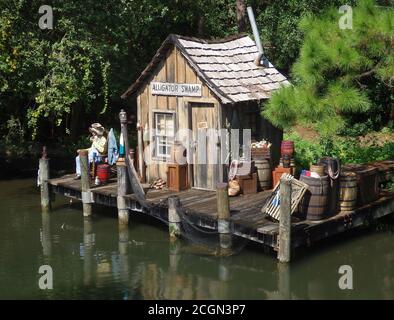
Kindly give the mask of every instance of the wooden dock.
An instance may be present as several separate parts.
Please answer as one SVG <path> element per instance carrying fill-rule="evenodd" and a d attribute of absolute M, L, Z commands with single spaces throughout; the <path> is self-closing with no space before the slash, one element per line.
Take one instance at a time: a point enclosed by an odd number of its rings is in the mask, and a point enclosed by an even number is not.
<path fill-rule="evenodd" d="M 382 192 L 378 200 L 353 211 L 340 213 L 327 219 L 319 221 L 299 221 L 293 217 L 291 227 L 291 247 L 309 246 L 318 241 L 355 228 L 369 225 L 375 220 L 394 212 L 394 193 Z M 149 210 L 132 194 L 125 195 L 126 205 L 129 210 L 138 212 L 155 217 L 168 222 L 168 197 L 177 196 L 180 200 L 181 205 L 189 221 L 197 226 L 212 230 L 218 230 L 217 201 L 216 191 L 211 191 L 192 189 L 178 192 L 167 190 L 158 190 L 146 189 L 146 200 L 149 205 Z M 237 196 L 230 198 L 230 210 L 231 214 L 230 221 L 231 226 L 230 231 L 232 235 L 238 236 L 263 245 L 277 249 L 279 230 L 279 223 L 274 221 L 260 211 L 266 199 L 272 191 L 265 191 L 254 194 Z M 67 175 L 63 177 L 47 180 L 53 192 L 69 198 L 82 200 L 81 180 L 73 180 L 74 175 Z M 117 179 L 113 179 L 103 186 L 91 187 L 92 203 L 112 207 L 117 207 Z"/>

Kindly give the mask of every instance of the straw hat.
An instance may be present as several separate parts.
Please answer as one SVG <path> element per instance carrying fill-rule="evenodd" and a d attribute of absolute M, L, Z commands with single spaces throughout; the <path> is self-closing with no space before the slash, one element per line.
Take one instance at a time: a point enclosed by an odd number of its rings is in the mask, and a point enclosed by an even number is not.
<path fill-rule="evenodd" d="M 100 136 L 104 135 L 105 129 L 100 123 L 94 123 L 90 126 L 89 130 L 91 133 L 95 133 L 98 136 Z"/>

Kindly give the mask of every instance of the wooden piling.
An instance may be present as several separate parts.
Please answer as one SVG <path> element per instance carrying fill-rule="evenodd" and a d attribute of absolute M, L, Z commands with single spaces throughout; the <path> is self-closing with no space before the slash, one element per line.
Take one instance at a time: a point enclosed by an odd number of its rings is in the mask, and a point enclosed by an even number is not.
<path fill-rule="evenodd" d="M 232 243 L 230 228 L 230 211 L 228 191 L 228 183 L 218 183 L 217 186 L 217 192 L 216 190 L 217 198 L 217 203 L 218 223 L 218 227 L 220 246 L 224 251 L 222 254 L 227 256 L 228 252 L 226 251 L 231 249 Z"/>
<path fill-rule="evenodd" d="M 120 255 L 123 256 L 127 256 L 128 251 L 129 235 L 129 230 L 127 226 L 128 225 L 120 224 L 119 225 L 119 230 L 118 228 L 119 234 L 119 242 L 118 246 Z"/>
<path fill-rule="evenodd" d="M 181 204 L 179 198 L 176 196 L 172 196 L 168 198 L 168 212 L 169 230 L 169 234 L 171 238 L 177 238 L 181 236 L 181 223 L 180 225 L 181 220 L 180 216 Z"/>
<path fill-rule="evenodd" d="M 291 299 L 290 280 L 290 264 L 284 263 L 279 263 L 277 264 L 278 276 L 278 288 L 279 294 L 281 299 L 287 300 Z"/>
<path fill-rule="evenodd" d="M 79 155 L 81 171 L 81 188 L 83 208 L 83 214 L 86 218 L 87 217 L 91 216 L 92 212 L 92 204 L 93 200 L 92 198 L 92 194 L 90 190 L 90 185 L 91 181 L 89 169 L 88 152 L 88 150 L 79 150 Z"/>
<path fill-rule="evenodd" d="M 127 225 L 129 222 L 129 212 L 127 207 L 125 195 L 126 196 L 128 192 L 128 187 L 127 170 L 126 165 L 123 159 L 119 159 L 116 164 L 117 168 L 117 189 L 118 191 L 117 200 L 118 218 L 119 224 Z"/>
<path fill-rule="evenodd" d="M 285 263 L 290 262 L 291 254 L 291 191 L 292 189 L 291 184 L 291 180 L 283 176 L 282 176 L 280 180 L 280 220 L 279 225 L 278 246 L 279 244 L 278 253 L 278 258 L 279 262 Z"/>
<path fill-rule="evenodd" d="M 45 212 L 42 212 L 42 235 L 41 239 L 43 250 L 43 255 L 47 257 L 50 257 L 52 253 L 51 229 L 50 226 L 50 214 L 51 213 L 43 211 Z"/>
<path fill-rule="evenodd" d="M 48 182 L 49 176 L 49 160 L 47 157 L 46 147 L 44 145 L 42 156 L 39 160 L 39 179 L 40 183 L 41 203 L 42 211 L 45 212 L 49 211 L 51 209 L 50 192 L 50 187 Z"/>

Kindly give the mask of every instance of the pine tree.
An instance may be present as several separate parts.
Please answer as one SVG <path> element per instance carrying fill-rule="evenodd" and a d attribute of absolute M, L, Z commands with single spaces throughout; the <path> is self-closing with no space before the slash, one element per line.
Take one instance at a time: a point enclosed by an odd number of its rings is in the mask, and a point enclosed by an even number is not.
<path fill-rule="evenodd" d="M 356 115 L 359 121 L 365 121 L 365 115 L 371 116 L 379 110 L 386 114 L 385 121 L 390 117 L 390 109 L 393 105 L 394 89 L 394 13 L 392 9 L 377 6 L 373 0 L 361 0 L 357 6 L 352 9 L 352 29 L 343 29 L 339 27 L 339 20 L 342 14 L 338 12 L 338 8 L 329 9 L 319 16 L 308 16 L 301 20 L 300 27 L 304 34 L 304 38 L 299 57 L 292 69 L 292 86 L 282 88 L 275 93 L 264 108 L 263 115 L 276 125 L 283 128 L 288 128 L 296 124 L 313 127 L 324 136 L 335 134 L 349 124 L 348 120 Z"/>

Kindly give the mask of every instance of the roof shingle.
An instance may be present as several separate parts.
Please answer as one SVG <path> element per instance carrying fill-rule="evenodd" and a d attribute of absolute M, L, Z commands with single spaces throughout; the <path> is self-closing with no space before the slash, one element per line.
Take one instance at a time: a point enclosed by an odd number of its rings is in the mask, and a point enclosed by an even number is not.
<path fill-rule="evenodd" d="M 261 66 L 256 66 L 254 61 L 258 53 L 258 50 L 253 40 L 248 35 L 242 35 L 229 40 L 211 41 L 184 37 L 176 35 L 170 35 L 159 49 L 155 57 L 137 80 L 121 97 L 126 98 L 140 87 L 146 79 L 147 75 L 151 73 L 158 63 L 164 52 L 174 45 L 178 48 L 183 55 L 189 62 L 191 66 L 223 104 L 254 100 L 267 99 L 270 97 L 272 91 L 276 90 L 283 85 L 289 85 L 288 81 L 270 62 L 268 68 Z"/>

